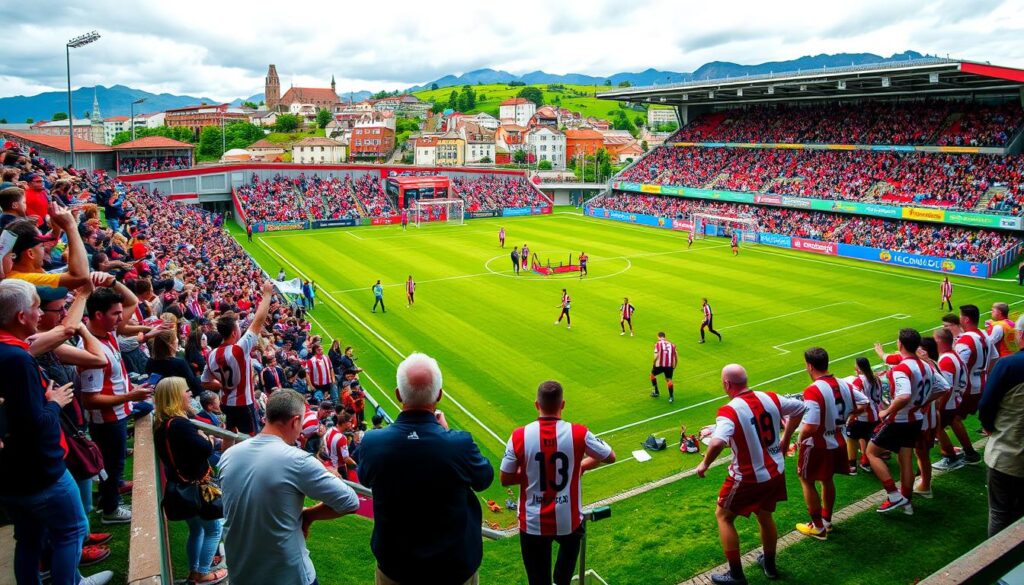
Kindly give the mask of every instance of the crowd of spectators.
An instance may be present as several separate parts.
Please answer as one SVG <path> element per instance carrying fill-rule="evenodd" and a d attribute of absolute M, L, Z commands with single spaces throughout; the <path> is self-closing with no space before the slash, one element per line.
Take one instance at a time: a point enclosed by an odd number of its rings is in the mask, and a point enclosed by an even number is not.
<path fill-rule="evenodd" d="M 988 207 L 994 210 L 1020 212 L 1021 188 L 1024 181 L 1024 155 L 1003 156 L 972 154 L 825 150 L 753 149 L 690 147 L 663 147 L 656 149 L 617 178 L 626 181 L 750 192 L 896 204 L 910 203 L 960 209 L 973 209 L 985 193 L 993 188 L 1005 188 L 1005 194 L 989 201 Z"/>
<path fill-rule="evenodd" d="M 552 204 L 522 176 L 508 177 L 497 175 L 486 175 L 472 178 L 462 177 L 452 177 L 451 186 L 453 193 L 466 201 L 466 211 L 478 211 L 499 210 L 503 208 L 546 207 Z"/>
<path fill-rule="evenodd" d="M 831 242 L 844 243 L 938 257 L 978 262 L 986 262 L 1021 244 L 1020 239 L 1004 232 L 979 230 L 940 224 L 932 224 L 855 216 L 841 214 L 704 200 L 641 194 L 614 193 L 590 203 L 593 207 L 688 220 L 696 213 L 757 220 L 760 231 Z"/>
<path fill-rule="evenodd" d="M 100 173 L 68 172 L 9 142 L 0 156 L 6 182 L 0 186 L 5 243 L 0 286 L 5 308 L 1 312 L 0 357 L 8 367 L 34 357 L 42 367 L 43 381 L 33 380 L 33 369 L 4 385 L 5 406 L 31 411 L 34 417 L 7 420 L 0 496 L 20 531 L 16 550 L 19 582 L 35 582 L 41 565 L 56 582 L 101 585 L 113 578 L 109 570 L 86 577 L 77 574 L 79 563 L 96 563 L 109 555 L 109 534 L 88 532 L 88 525 L 131 522 L 132 510 L 122 499 L 133 487 L 123 476 L 126 438 L 132 418 L 152 411 L 153 383 L 160 379 L 180 379 L 174 391 L 189 390 L 188 408 L 169 412 L 221 423 L 217 384 L 206 375 L 210 353 L 225 341 L 221 325 L 226 318 L 244 328 L 258 318 L 257 306 L 265 297 L 269 304 L 264 321 L 258 324 L 252 352 L 259 417 L 267 394 L 284 387 L 300 391 L 310 410 L 302 441 L 311 453 L 320 453 L 328 419 L 351 421 L 339 427 L 358 446 L 365 406 L 352 351 L 335 341 L 329 354 L 319 336 L 312 335 L 306 314 L 311 308 L 272 291 L 263 272 L 222 226 L 224 216 L 190 206 L 167 205 L 163 199 Z M 94 517 L 92 497 L 97 470 L 84 471 L 68 457 L 66 465 L 55 442 L 65 414 L 69 424 L 90 435 L 102 454 L 103 479 Z M 213 582 L 224 575 L 222 554 L 211 560 L 209 546 L 194 545 L 190 537 L 189 556 L 192 582 Z M 41 312 L 37 328 L 7 318 L 35 302 Z M 19 184 L 43 194 L 42 218 L 30 213 L 25 191 Z M 315 373 L 312 363 L 317 355 L 327 360 L 330 379 L 322 394 L 312 382 L 324 383 L 323 372 Z M 47 517 L 30 503 L 47 496 Z M 102 225 L 98 207 L 117 208 Z M 28 392 L 37 382 L 50 389 L 47 394 Z M 207 533 L 219 540 L 210 522 L 202 523 Z M 46 416 L 54 402 L 64 414 Z"/>
<path fill-rule="evenodd" d="M 1005 146 L 1024 123 L 1024 114 L 1018 101 L 995 104 L 945 100 L 901 102 L 858 102 L 849 104 L 793 105 L 760 105 L 710 113 L 693 121 L 677 135 L 677 140 L 691 142 L 797 143 L 883 145 L 906 145 Z"/>
<path fill-rule="evenodd" d="M 183 157 L 120 157 L 118 163 L 118 174 L 129 174 L 184 169 L 191 168 L 191 163 L 189 158 Z"/>

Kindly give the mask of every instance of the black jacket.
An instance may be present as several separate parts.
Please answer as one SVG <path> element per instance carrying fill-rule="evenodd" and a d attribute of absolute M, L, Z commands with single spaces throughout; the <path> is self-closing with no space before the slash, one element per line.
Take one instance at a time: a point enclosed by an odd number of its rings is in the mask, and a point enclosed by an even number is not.
<path fill-rule="evenodd" d="M 382 572 L 392 579 L 408 585 L 422 584 L 443 585 L 464 583 L 476 572 L 482 560 L 481 509 L 479 498 L 473 493 L 488 489 L 494 478 L 494 469 L 466 431 L 445 431 L 432 414 L 424 411 L 407 411 L 400 414 L 394 424 L 384 429 L 367 432 L 361 441 L 358 474 L 361 482 L 373 490 L 374 524 L 371 546 Z"/>

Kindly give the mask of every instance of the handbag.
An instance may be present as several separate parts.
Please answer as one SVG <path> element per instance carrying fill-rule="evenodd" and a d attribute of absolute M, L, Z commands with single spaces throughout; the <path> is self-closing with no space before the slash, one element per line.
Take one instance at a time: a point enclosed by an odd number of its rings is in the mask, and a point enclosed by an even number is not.
<path fill-rule="evenodd" d="M 169 442 L 169 420 L 165 427 L 165 445 L 170 461 L 170 465 L 166 467 L 173 471 L 176 477 L 168 477 L 165 483 L 162 507 L 169 521 L 183 520 L 197 516 L 205 520 L 219 519 L 224 517 L 221 489 L 212 476 L 212 469 L 208 468 L 207 474 L 201 480 L 194 482 L 187 481 L 178 473 Z"/>
<path fill-rule="evenodd" d="M 68 469 L 74 479 L 79 481 L 99 476 L 102 481 L 106 476 L 102 454 L 98 447 L 71 419 L 62 408 L 61 413 L 61 420 L 66 439 L 67 451 L 65 462 Z"/>

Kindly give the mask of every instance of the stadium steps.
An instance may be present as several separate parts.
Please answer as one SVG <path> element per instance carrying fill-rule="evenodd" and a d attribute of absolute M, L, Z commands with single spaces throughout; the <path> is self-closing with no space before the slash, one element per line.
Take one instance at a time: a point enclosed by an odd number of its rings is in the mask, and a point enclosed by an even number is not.
<path fill-rule="evenodd" d="M 964 117 L 962 113 L 955 112 L 949 115 L 939 126 L 937 132 L 926 142 L 929 144 L 937 144 L 940 138 L 950 132 L 955 133 L 960 131 L 960 120 Z"/>
<path fill-rule="evenodd" d="M 712 189 L 716 188 L 718 184 L 730 177 L 730 173 L 720 173 L 713 179 L 703 186 L 703 188 L 708 189 Z"/>
<path fill-rule="evenodd" d="M 987 209 L 990 201 L 996 196 L 1001 194 L 1005 194 L 1009 189 L 1005 186 L 992 186 L 980 197 L 974 207 L 974 209 Z"/>

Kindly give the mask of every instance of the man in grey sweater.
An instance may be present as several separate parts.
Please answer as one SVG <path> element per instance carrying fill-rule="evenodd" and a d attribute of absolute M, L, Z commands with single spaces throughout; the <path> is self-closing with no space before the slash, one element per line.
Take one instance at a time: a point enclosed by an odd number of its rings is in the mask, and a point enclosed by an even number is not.
<path fill-rule="evenodd" d="M 310 454 L 294 446 L 301 432 L 305 405 L 303 397 L 293 390 L 279 389 L 272 394 L 266 408 L 266 425 L 260 434 L 227 450 L 220 461 L 225 519 L 225 554 L 231 581 L 238 584 L 273 583 L 277 585 L 309 585 L 318 583 L 305 541 L 313 521 L 334 519 L 356 511 L 359 505 L 358 497 L 352 489 Z M 321 501 L 317 505 L 307 508 L 302 507 L 306 497 Z"/>

